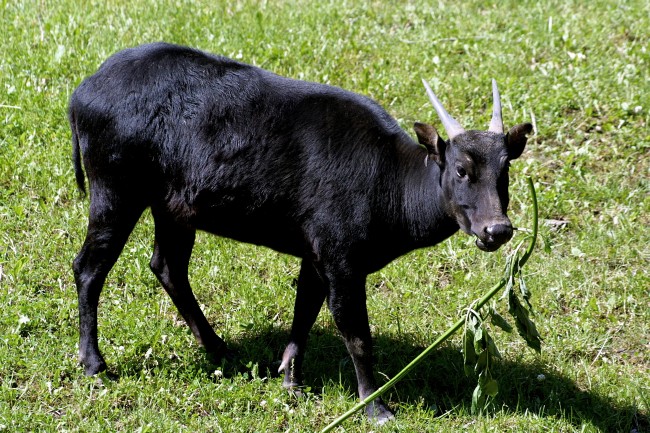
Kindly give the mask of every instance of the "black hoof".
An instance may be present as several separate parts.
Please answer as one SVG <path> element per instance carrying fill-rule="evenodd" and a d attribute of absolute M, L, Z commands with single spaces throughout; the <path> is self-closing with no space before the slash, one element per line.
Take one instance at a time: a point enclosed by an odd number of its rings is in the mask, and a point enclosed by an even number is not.
<path fill-rule="evenodd" d="M 101 356 L 95 356 L 93 357 L 87 357 L 80 360 L 81 366 L 82 364 L 84 368 L 84 372 L 86 376 L 93 376 L 101 372 L 106 371 L 107 366 L 104 360 Z"/>
<path fill-rule="evenodd" d="M 395 418 L 393 413 L 388 409 L 380 398 L 377 398 L 366 407 L 366 413 L 370 421 L 374 424 L 380 426 L 385 424 Z"/>
<path fill-rule="evenodd" d="M 216 347 L 208 349 L 204 347 L 206 355 L 211 362 L 215 364 L 220 364 L 224 361 L 228 363 L 234 363 L 237 359 L 237 352 L 229 349 L 225 343 Z"/>

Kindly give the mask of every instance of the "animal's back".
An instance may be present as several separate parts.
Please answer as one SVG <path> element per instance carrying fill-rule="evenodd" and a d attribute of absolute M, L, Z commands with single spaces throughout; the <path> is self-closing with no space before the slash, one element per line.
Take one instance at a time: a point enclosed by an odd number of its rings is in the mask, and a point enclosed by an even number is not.
<path fill-rule="evenodd" d="M 162 207 L 191 226 L 233 238 L 265 245 L 298 255 L 305 238 L 302 221 L 309 219 L 312 224 L 367 226 L 375 179 L 391 156 L 394 141 L 412 142 L 382 108 L 367 98 L 334 87 L 284 78 L 258 68 L 184 47 L 158 43 L 121 51 L 108 59 L 93 76 L 86 79 L 73 94 L 70 105 L 70 118 L 78 138 L 92 192 L 94 181 L 109 182 L 124 195 L 145 197 L 149 205 Z M 355 215 L 346 214 L 350 202 L 355 202 Z M 327 216 L 327 221 L 318 221 L 319 212 Z"/>
<path fill-rule="evenodd" d="M 70 103 L 70 116 L 79 134 L 86 134 L 96 138 L 83 152 L 99 152 L 98 147 L 105 148 L 128 145 L 152 147 L 152 151 L 174 151 L 169 146 L 184 138 L 193 126 L 201 124 L 207 112 L 214 113 L 237 105 L 231 102 L 245 92 L 247 85 L 242 75 L 249 80 L 254 77 L 254 68 L 232 61 L 188 48 L 162 43 L 157 43 L 124 50 L 114 55 L 104 62 L 95 74 L 85 79 L 72 95 Z M 237 72 L 247 70 L 245 75 Z M 197 136 L 202 131 L 193 131 Z"/>

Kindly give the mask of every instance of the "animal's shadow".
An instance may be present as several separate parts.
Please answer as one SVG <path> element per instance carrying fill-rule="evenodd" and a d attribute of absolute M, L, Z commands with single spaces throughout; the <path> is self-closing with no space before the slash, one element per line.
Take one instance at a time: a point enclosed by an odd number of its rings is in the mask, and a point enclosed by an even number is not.
<path fill-rule="evenodd" d="M 602 431 L 641 432 L 650 430 L 650 422 L 647 415 L 638 412 L 635 406 L 618 404 L 595 393 L 581 389 L 571 380 L 541 362 L 517 362 L 502 360 L 494 367 L 494 374 L 499 382 L 500 391 L 493 403 L 493 407 L 512 412 L 526 412 L 545 417 L 567 417 L 578 428 L 584 423 L 590 423 Z M 439 416 L 460 407 L 469 412 L 476 379 L 467 377 L 464 371 L 462 354 L 459 347 L 448 344 L 434 351 L 389 392 L 385 398 L 390 404 L 418 404 L 430 408 Z M 325 384 L 339 381 L 351 394 L 355 394 L 356 384 L 353 366 L 341 339 L 335 330 L 315 327 L 311 333 L 304 365 L 304 383 L 317 395 Z M 236 358 L 220 365 L 225 376 L 237 374 L 255 364 L 260 376 L 276 377 L 280 358 L 288 338 L 287 331 L 270 327 L 257 332 L 253 331 L 228 345 L 238 354 Z M 379 384 L 386 382 L 381 377 L 392 377 L 425 349 L 414 343 L 407 336 L 398 338 L 379 335 L 374 338 L 375 363 Z M 195 367 L 211 375 L 217 366 L 205 356 L 197 356 Z M 123 365 L 123 372 L 139 367 Z"/>

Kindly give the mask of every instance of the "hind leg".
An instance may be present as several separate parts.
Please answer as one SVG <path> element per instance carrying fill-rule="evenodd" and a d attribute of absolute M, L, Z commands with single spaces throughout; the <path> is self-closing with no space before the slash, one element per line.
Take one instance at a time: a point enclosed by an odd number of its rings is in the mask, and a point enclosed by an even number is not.
<path fill-rule="evenodd" d="M 162 212 L 152 209 L 155 222 L 155 245 L 150 267 L 172 300 L 199 343 L 216 361 L 227 354 L 225 342 L 216 335 L 202 311 L 192 291 L 188 277 L 188 266 L 195 239 L 195 230 L 179 225 Z"/>
<path fill-rule="evenodd" d="M 122 202 L 108 201 L 117 195 L 105 194 L 101 191 L 94 191 L 91 200 L 88 229 L 85 241 L 79 253 L 73 263 L 73 267 L 78 297 L 79 325 L 79 359 L 84 368 L 86 375 L 93 375 L 107 368 L 98 346 L 97 327 L 97 312 L 99 299 L 106 277 L 118 258 L 132 230 L 145 207 Z"/>

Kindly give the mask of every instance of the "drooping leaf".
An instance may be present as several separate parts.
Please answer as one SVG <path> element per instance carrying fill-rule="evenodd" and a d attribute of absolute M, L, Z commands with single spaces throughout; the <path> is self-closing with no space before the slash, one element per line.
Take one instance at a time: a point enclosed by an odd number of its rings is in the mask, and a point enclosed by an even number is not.
<path fill-rule="evenodd" d="M 487 346 L 486 350 L 488 351 L 489 355 L 499 359 L 503 358 L 502 357 L 492 337 L 488 334 L 486 336 L 487 342 Z"/>
<path fill-rule="evenodd" d="M 482 391 L 486 394 L 492 397 L 495 397 L 498 393 L 499 388 L 498 387 L 498 383 L 495 379 L 491 378 L 482 386 Z"/>
<path fill-rule="evenodd" d="M 485 349 L 484 332 L 483 326 L 479 326 L 475 331 L 474 336 L 474 348 L 477 353 L 479 353 Z"/>
<path fill-rule="evenodd" d="M 474 330 L 470 327 L 466 325 L 463 337 L 463 346 L 464 368 L 466 376 L 471 376 L 474 371 L 474 367 L 476 363 L 477 357 L 476 353 L 474 349 Z"/>
<path fill-rule="evenodd" d="M 507 322 L 505 318 L 498 313 L 493 307 L 490 307 L 490 320 L 492 324 L 496 326 L 509 333 L 512 332 L 512 326 Z"/>
<path fill-rule="evenodd" d="M 521 272 L 520 272 L 518 276 L 519 287 L 522 294 L 522 296 L 528 306 L 528 307 L 532 312 L 532 305 L 531 305 L 529 300 L 531 295 L 529 290 L 527 288 L 525 281 Z"/>
<path fill-rule="evenodd" d="M 541 352 L 541 336 L 537 330 L 535 324 L 530 320 L 528 311 L 520 302 L 514 291 L 511 291 L 509 295 L 509 313 L 514 317 L 516 326 L 519 334 L 526 342 L 529 346 L 539 353 Z"/>
<path fill-rule="evenodd" d="M 511 254 L 506 257 L 506 263 L 504 269 L 504 279 L 508 280 L 512 275 L 512 271 L 513 271 L 512 267 L 515 260 L 515 254 Z"/>
<path fill-rule="evenodd" d="M 501 301 L 508 298 L 510 290 L 511 290 L 513 286 L 513 282 L 511 281 L 510 277 L 506 277 L 505 281 L 504 286 L 505 287 L 502 294 L 499 299 L 499 301 Z"/>
<path fill-rule="evenodd" d="M 471 410 L 473 414 L 481 413 L 486 408 L 488 397 L 493 397 L 497 395 L 498 391 L 498 385 L 497 380 L 493 379 L 489 370 L 486 370 L 479 375 L 478 383 L 474 391 L 472 397 L 472 403 Z"/>
<path fill-rule="evenodd" d="M 487 394 L 483 392 L 480 385 L 477 385 L 474 391 L 472 396 L 471 413 L 475 415 L 481 413 L 485 407 L 486 400 L 487 398 Z"/>
<path fill-rule="evenodd" d="M 475 372 L 478 376 L 488 365 L 489 360 L 488 359 L 489 355 L 487 350 L 481 351 L 478 355 L 477 361 L 475 365 Z"/>

